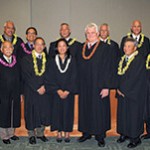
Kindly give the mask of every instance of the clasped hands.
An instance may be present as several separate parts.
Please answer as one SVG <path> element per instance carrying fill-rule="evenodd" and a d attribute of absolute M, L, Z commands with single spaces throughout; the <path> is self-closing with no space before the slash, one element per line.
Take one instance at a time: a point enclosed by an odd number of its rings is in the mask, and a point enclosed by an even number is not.
<path fill-rule="evenodd" d="M 64 91 L 60 89 L 56 91 L 58 92 L 57 93 L 61 99 L 63 99 L 67 98 L 68 94 L 69 96 L 69 91 Z"/>

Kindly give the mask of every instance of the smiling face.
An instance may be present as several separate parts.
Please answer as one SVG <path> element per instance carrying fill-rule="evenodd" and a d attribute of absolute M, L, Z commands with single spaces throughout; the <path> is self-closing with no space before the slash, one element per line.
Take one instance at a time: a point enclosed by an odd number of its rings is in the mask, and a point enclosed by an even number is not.
<path fill-rule="evenodd" d="M 62 26 L 61 24 L 60 31 L 60 36 L 63 38 L 68 38 L 69 37 L 71 33 L 70 30 L 69 25 L 65 24 L 63 24 Z"/>
<path fill-rule="evenodd" d="M 2 45 L 1 50 L 4 55 L 9 58 L 12 54 L 14 49 L 12 43 L 8 41 L 4 41 Z"/>
<path fill-rule="evenodd" d="M 65 55 L 67 52 L 68 47 L 67 46 L 65 42 L 64 41 L 60 41 L 57 46 L 58 53 L 61 55 Z"/>
<path fill-rule="evenodd" d="M 126 41 L 124 45 L 124 51 L 125 55 L 130 56 L 136 49 L 136 47 L 133 41 Z"/>
<path fill-rule="evenodd" d="M 96 41 L 97 40 L 98 40 L 99 33 L 97 32 L 95 27 L 89 27 L 91 28 L 87 28 L 86 32 L 84 33 L 86 33 L 86 37 L 89 43 L 90 41 L 91 43 Z"/>
<path fill-rule="evenodd" d="M 136 20 L 132 23 L 131 30 L 131 32 L 135 34 L 135 35 L 139 35 L 140 34 L 142 30 L 142 26 L 140 21 Z"/>
<path fill-rule="evenodd" d="M 45 47 L 45 43 L 43 39 L 39 38 L 38 37 L 35 41 L 34 46 L 35 51 L 40 54 L 41 53 L 42 53 Z"/>
<path fill-rule="evenodd" d="M 105 40 L 105 38 L 106 40 L 109 35 L 109 29 L 107 25 L 103 25 L 101 26 L 100 27 L 100 32 L 99 30 L 100 34 L 100 37 Z"/>
<path fill-rule="evenodd" d="M 36 33 L 37 32 L 33 29 L 29 29 L 26 35 L 26 39 L 31 43 L 33 43 L 35 40 L 37 36 Z"/>
<path fill-rule="evenodd" d="M 13 22 L 6 22 L 5 26 L 4 27 L 4 35 L 5 33 L 8 37 L 12 37 L 15 32 L 15 28 Z"/>

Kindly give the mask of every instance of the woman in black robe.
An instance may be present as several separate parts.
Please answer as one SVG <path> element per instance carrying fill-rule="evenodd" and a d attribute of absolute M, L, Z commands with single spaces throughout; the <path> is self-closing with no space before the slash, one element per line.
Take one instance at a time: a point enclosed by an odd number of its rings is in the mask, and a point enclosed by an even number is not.
<path fill-rule="evenodd" d="M 77 75 L 76 64 L 75 60 L 69 53 L 68 45 L 65 39 L 59 39 L 56 45 L 58 53 L 55 57 L 55 58 L 51 60 L 49 64 L 48 69 L 46 76 L 46 91 L 48 92 L 52 92 L 53 94 L 53 98 L 52 117 L 51 131 L 57 130 L 58 132 L 57 138 L 57 142 L 61 142 L 62 140 L 62 131 L 66 132 L 65 133 L 65 142 L 69 142 L 70 141 L 69 134 L 73 129 L 74 111 L 74 96 L 77 91 L 76 80 Z"/>

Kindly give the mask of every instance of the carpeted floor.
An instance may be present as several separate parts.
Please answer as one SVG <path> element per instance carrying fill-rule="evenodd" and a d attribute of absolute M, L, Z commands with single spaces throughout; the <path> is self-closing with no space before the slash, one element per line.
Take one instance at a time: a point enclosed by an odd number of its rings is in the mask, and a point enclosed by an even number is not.
<path fill-rule="evenodd" d="M 97 142 L 94 139 L 94 138 L 83 143 L 78 143 L 75 137 L 72 137 L 70 143 L 65 143 L 64 141 L 61 143 L 57 143 L 54 137 L 49 137 L 49 141 L 45 143 L 41 141 L 38 139 L 36 145 L 30 145 L 28 142 L 28 138 L 26 137 L 20 137 L 20 140 L 18 141 L 11 141 L 11 144 L 5 145 L 7 144 L 3 144 L 3 143 L 0 139 L 0 150 L 101 150 L 99 149 L 106 150 L 130 150 L 126 147 L 129 142 L 127 140 L 125 143 L 121 144 L 116 143 L 116 141 L 118 137 L 108 137 L 105 139 L 106 143 L 106 146 L 103 148 L 101 148 L 97 146 Z M 144 140 L 141 145 L 136 148 L 133 149 L 135 150 L 150 150 L 150 140 Z"/>

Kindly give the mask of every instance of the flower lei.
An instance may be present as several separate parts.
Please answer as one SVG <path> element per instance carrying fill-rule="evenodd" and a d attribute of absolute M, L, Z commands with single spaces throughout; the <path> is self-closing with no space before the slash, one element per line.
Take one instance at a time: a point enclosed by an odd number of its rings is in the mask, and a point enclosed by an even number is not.
<path fill-rule="evenodd" d="M 122 56 L 120 61 L 119 64 L 118 71 L 118 75 L 122 75 L 125 74 L 125 73 L 128 69 L 131 63 L 135 58 L 135 57 L 138 53 L 138 51 L 135 51 L 134 55 L 132 55 L 134 56 L 130 58 L 126 64 L 126 65 L 123 69 L 122 66 L 123 68 L 123 63 L 125 59 L 126 55 Z"/>
<path fill-rule="evenodd" d="M 34 66 L 35 75 L 38 76 L 42 76 L 45 71 L 46 65 L 46 56 L 44 52 L 42 52 L 42 67 L 39 73 L 37 63 L 35 52 L 35 50 L 33 50 L 32 53 L 33 62 Z"/>
<path fill-rule="evenodd" d="M 74 38 L 67 44 L 70 46 L 77 40 Z"/>
<path fill-rule="evenodd" d="M 33 52 L 26 49 L 28 48 L 26 48 L 24 43 L 21 43 L 21 47 L 22 47 L 25 53 L 30 54 Z"/>
<path fill-rule="evenodd" d="M 111 42 L 110 39 L 111 41 L 110 36 L 108 36 L 107 39 L 107 44 L 109 44 L 110 46 Z"/>
<path fill-rule="evenodd" d="M 17 41 L 17 35 L 15 34 L 13 35 L 14 37 L 12 44 L 15 45 Z M 0 35 L 0 39 L 3 43 L 4 41 L 4 40 L 2 36 L 3 35 Z"/>
<path fill-rule="evenodd" d="M 58 53 L 55 57 L 55 61 L 58 68 L 61 73 L 65 73 L 67 70 L 71 61 L 71 55 L 70 58 L 68 58 L 66 66 L 63 71 L 62 69 L 61 69 L 59 61 L 59 57 Z"/>
<path fill-rule="evenodd" d="M 142 45 L 144 41 L 144 34 L 140 33 L 141 37 L 140 44 L 139 42 L 138 47 L 139 49 Z M 127 34 L 128 38 L 131 38 L 131 33 L 129 33 Z"/>
<path fill-rule="evenodd" d="M 146 69 L 148 69 L 149 71 L 150 67 L 149 65 L 150 59 L 150 54 L 149 54 L 146 61 Z"/>
<path fill-rule="evenodd" d="M 82 56 L 85 60 L 89 60 L 94 54 L 100 42 L 100 40 L 98 40 L 98 41 L 94 47 L 94 48 L 90 54 L 89 56 L 85 56 L 86 46 L 88 42 L 89 41 L 86 41 L 83 47 L 82 52 Z"/>
<path fill-rule="evenodd" d="M 12 55 L 13 61 L 13 62 L 9 64 L 4 61 L 0 58 L 0 63 L 5 66 L 8 67 L 12 68 L 16 63 L 17 62 L 16 59 L 15 55 Z"/>

